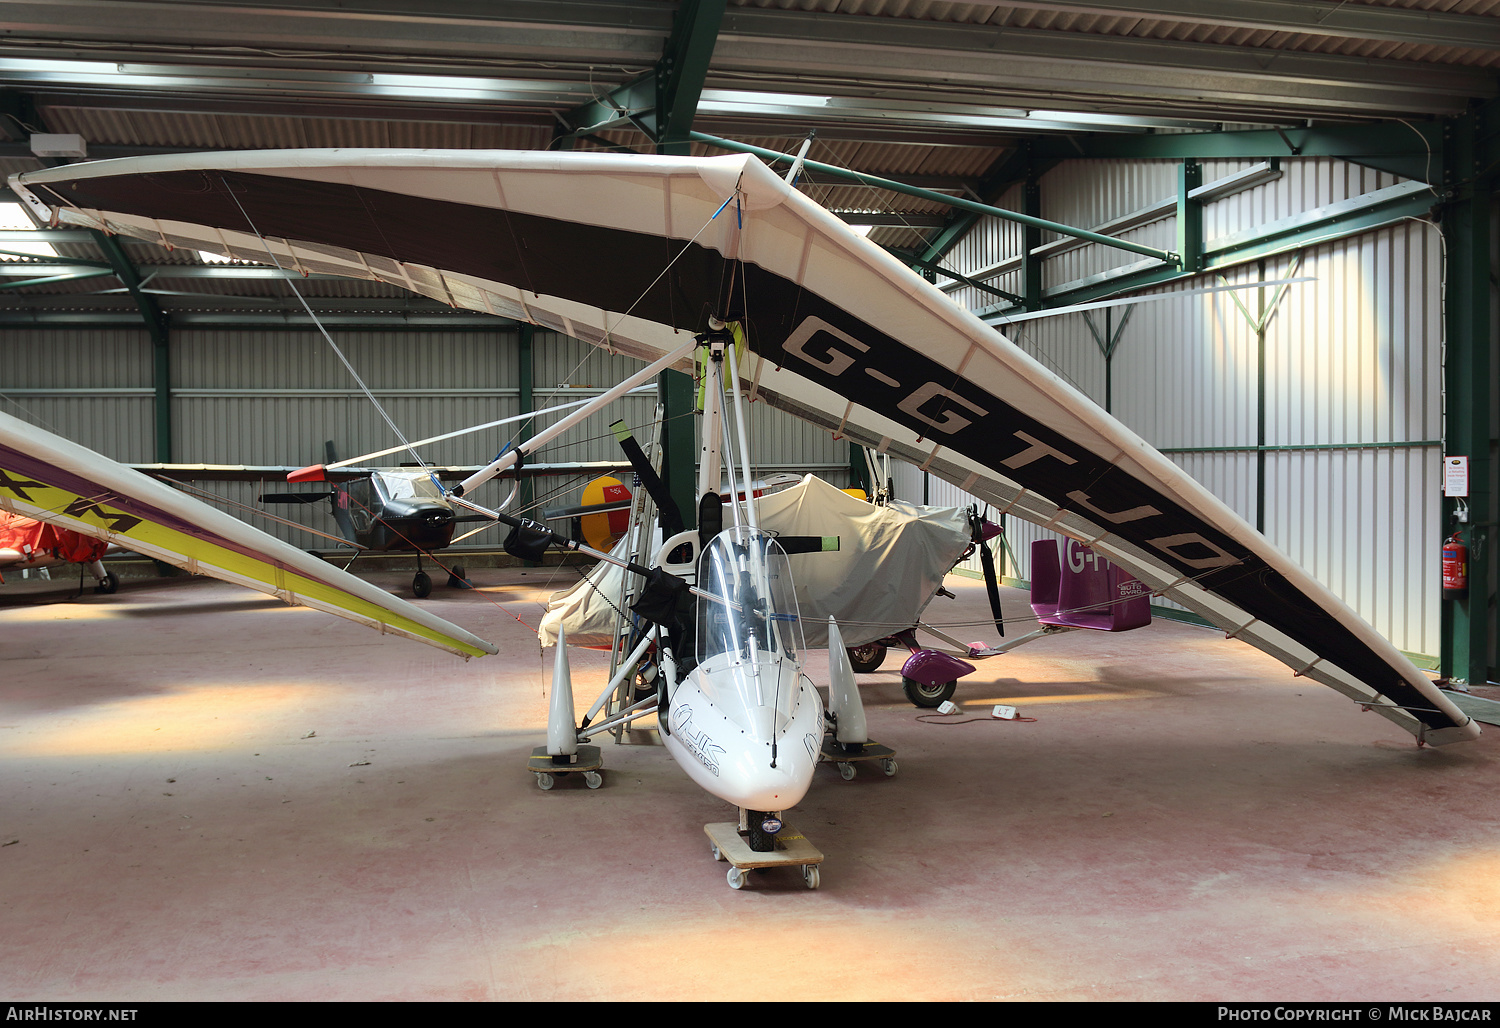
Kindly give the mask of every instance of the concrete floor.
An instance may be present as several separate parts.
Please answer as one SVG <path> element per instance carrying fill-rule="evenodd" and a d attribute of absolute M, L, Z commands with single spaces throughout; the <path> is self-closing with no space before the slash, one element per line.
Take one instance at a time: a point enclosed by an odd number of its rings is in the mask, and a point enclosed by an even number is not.
<path fill-rule="evenodd" d="M 1035 722 L 922 723 L 902 698 L 896 668 L 861 677 L 872 737 L 898 750 L 897 777 L 866 771 L 847 783 L 828 765 L 789 820 L 826 854 L 820 890 L 807 891 L 794 871 L 772 871 L 731 892 L 701 828 L 734 812 L 692 785 L 657 745 L 605 746 L 606 786 L 538 791 L 524 761 L 545 734 L 547 661 L 530 632 L 559 571 L 477 570 L 474 592 L 437 591 L 424 604 L 502 645 L 502 656 L 468 661 L 202 578 L 128 583 L 110 598 L 15 582 L 0 591 L 0 795 L 0 996 L 16 1000 L 1486 1000 L 1500 996 L 1500 728 L 1473 744 L 1423 751 L 1393 725 L 1216 632 L 1165 622 L 1125 636 L 1073 633 L 984 662 L 957 695 L 973 714 L 1009 702 Z M 984 616 L 979 583 L 950 578 L 961 599 L 937 602 L 934 621 Z M 603 682 L 601 656 L 581 652 L 573 667 L 580 708 Z M 375 580 L 401 590 L 410 575 L 392 572 Z M 1007 592 L 1008 610 L 1026 610 L 1021 593 Z"/>

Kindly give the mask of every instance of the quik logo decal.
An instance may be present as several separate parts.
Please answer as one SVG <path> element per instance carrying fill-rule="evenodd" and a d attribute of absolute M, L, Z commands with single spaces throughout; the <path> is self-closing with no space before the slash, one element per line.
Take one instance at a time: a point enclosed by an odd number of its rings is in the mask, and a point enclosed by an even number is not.
<path fill-rule="evenodd" d="M 676 708 L 673 712 L 672 718 L 675 723 L 674 734 L 711 774 L 719 777 L 719 759 L 725 752 L 723 748 L 714 743 L 706 733 L 696 730 L 692 722 L 692 708 L 684 703 Z"/>

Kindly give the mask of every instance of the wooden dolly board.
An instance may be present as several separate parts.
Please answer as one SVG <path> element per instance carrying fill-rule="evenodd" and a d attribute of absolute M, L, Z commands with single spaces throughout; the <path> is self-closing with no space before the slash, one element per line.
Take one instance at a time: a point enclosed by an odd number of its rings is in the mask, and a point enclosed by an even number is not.
<path fill-rule="evenodd" d="M 895 751 L 888 747 L 872 742 L 866 742 L 859 753 L 848 753 L 835 739 L 831 733 L 824 736 L 821 749 L 821 758 L 825 761 L 836 762 L 841 775 L 846 781 L 854 779 L 856 772 L 855 764 L 870 761 L 880 761 L 882 771 L 888 777 L 894 776 L 899 768 L 893 756 Z"/>
<path fill-rule="evenodd" d="M 790 825 L 785 825 L 775 837 L 776 849 L 768 852 L 753 851 L 746 840 L 739 835 L 737 822 L 705 824 L 705 831 L 711 841 L 711 848 L 715 860 L 731 863 L 727 877 L 730 888 L 741 889 L 746 881 L 746 870 L 790 866 L 800 866 L 805 884 L 810 890 L 819 888 L 819 867 L 825 856 Z"/>
<path fill-rule="evenodd" d="M 603 765 L 601 747 L 589 745 L 579 745 L 573 762 L 568 764 L 555 764 L 544 745 L 534 748 L 528 762 L 527 769 L 535 774 L 539 789 L 548 790 L 553 788 L 556 778 L 574 773 L 582 773 L 588 789 L 598 789 L 602 784 L 602 777 L 598 772 Z"/>

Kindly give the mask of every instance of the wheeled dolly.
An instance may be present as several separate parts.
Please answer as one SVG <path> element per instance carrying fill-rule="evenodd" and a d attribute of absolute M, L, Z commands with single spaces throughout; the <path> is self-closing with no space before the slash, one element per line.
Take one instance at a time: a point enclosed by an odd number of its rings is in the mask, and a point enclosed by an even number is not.
<path fill-rule="evenodd" d="M 533 748 L 527 767 L 536 777 L 538 787 L 544 790 L 552 790 L 557 778 L 576 773 L 582 774 L 588 789 L 599 789 L 603 780 L 599 772 L 603 765 L 601 748 L 597 746 L 579 744 L 576 753 L 569 758 L 555 758 L 548 754 L 546 745 Z"/>
<path fill-rule="evenodd" d="M 894 776 L 898 769 L 893 749 L 868 740 L 855 751 L 838 742 L 831 733 L 824 736 L 821 749 L 821 760 L 837 763 L 840 774 L 846 781 L 854 779 L 856 772 L 855 764 L 871 761 L 879 761 L 882 772 L 888 777 Z"/>
<path fill-rule="evenodd" d="M 733 822 L 705 824 L 705 831 L 711 841 L 711 850 L 715 860 L 728 862 L 731 866 L 727 875 L 729 887 L 738 890 L 744 886 L 748 871 L 776 867 L 799 866 L 803 879 L 809 889 L 817 889 L 820 881 L 819 867 L 825 856 L 790 825 L 785 825 L 775 837 L 775 849 L 768 852 L 759 852 L 751 849 L 747 841 L 738 833 L 738 825 Z"/>

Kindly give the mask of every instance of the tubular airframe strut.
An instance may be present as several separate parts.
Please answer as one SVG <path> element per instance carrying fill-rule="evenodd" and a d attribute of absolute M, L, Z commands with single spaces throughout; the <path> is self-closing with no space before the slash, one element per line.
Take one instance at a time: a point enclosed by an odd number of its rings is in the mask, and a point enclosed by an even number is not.
<path fill-rule="evenodd" d="M 884 178 L 804 159 L 803 167 L 863 184 L 944 204 L 953 207 L 1018 223 L 1024 225 L 1155 258 L 1175 267 L 1181 267 L 1182 261 L 1178 254 L 1009 210 Z M 790 163 L 797 160 L 796 156 L 695 131 L 688 134 L 691 140 L 738 152 L 749 153 L 768 161 Z"/>

